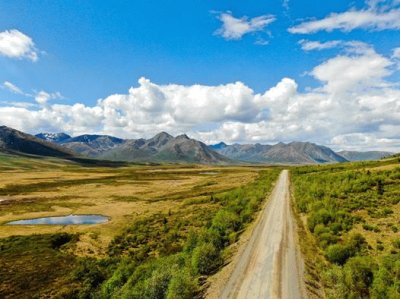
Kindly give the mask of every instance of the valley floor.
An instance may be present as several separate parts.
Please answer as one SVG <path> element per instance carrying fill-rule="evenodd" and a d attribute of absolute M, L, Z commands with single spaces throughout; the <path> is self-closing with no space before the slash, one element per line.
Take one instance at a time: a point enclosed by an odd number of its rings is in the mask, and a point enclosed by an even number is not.
<path fill-rule="evenodd" d="M 137 298 L 153 298 L 155 290 L 146 285 L 153 279 L 150 270 L 160 268 L 163 274 L 167 282 L 179 279 L 186 279 L 188 293 L 199 294 L 204 289 L 198 276 L 212 273 L 221 267 L 224 248 L 237 241 L 238 236 L 246 227 L 269 191 L 279 172 L 273 168 L 261 167 L 218 167 L 195 165 L 119 165 L 106 167 L 90 166 L 49 158 L 29 158 L 0 155 L 0 280 L 0 297 L 5 298 L 57 297 L 80 298 L 96 293 L 99 298 Z M 70 214 L 98 214 L 110 217 L 109 223 L 91 225 L 6 225 L 7 221 Z M 182 260 L 187 260 L 188 269 L 177 273 L 177 278 L 169 271 L 180 264 Z M 129 280 L 130 276 L 138 278 L 137 283 Z M 211 258 L 205 266 L 203 258 Z M 118 289 L 109 286 L 118 283 Z M 167 292 L 180 292 L 178 289 Z M 146 296 L 144 289 L 150 292 Z"/>

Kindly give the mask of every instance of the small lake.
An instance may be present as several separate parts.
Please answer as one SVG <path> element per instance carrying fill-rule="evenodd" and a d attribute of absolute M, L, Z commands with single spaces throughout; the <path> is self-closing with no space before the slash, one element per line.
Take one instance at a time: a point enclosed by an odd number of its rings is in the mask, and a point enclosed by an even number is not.
<path fill-rule="evenodd" d="M 99 215 L 69 215 L 67 216 L 62 216 L 46 217 L 40 218 L 28 219 L 13 221 L 6 223 L 8 225 L 67 225 L 90 224 L 96 224 L 108 222 L 109 218 L 105 216 Z"/>

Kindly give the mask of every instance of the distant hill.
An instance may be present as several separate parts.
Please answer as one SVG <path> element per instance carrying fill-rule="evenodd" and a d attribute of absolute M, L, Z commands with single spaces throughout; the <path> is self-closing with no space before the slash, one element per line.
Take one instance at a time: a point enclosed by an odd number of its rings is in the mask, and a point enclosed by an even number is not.
<path fill-rule="evenodd" d="M 272 147 L 271 145 L 251 144 L 240 144 L 226 145 L 216 149 L 219 153 L 234 160 L 238 160 L 248 162 L 265 162 L 265 158 L 264 156 L 267 151 Z"/>
<path fill-rule="evenodd" d="M 194 139 L 192 139 L 185 135 L 174 137 L 164 132 L 162 132 L 150 139 L 128 140 L 119 146 L 103 153 L 100 157 L 106 159 L 122 161 L 133 161 L 142 162 L 146 161 L 157 162 L 179 162 L 207 164 L 226 164 L 234 162 L 217 152 L 216 152 L 203 143 Z"/>
<path fill-rule="evenodd" d="M 280 143 L 271 147 L 267 152 L 265 156 L 266 160 L 270 162 L 301 164 L 318 163 L 347 162 L 347 160 L 330 149 L 330 148 L 312 143 L 306 142 L 293 142 L 288 144 Z"/>
<path fill-rule="evenodd" d="M 65 158 L 70 158 L 75 155 L 69 150 L 65 148 L 50 142 L 44 140 L 39 138 L 5 126 L 0 126 L 0 151 L 2 152 L 18 154 L 29 154 L 43 156 L 47 156 Z"/>
<path fill-rule="evenodd" d="M 275 145 L 249 144 L 238 144 L 228 145 L 220 149 L 217 149 L 217 151 L 231 159 L 244 161 L 248 162 L 269 163 L 275 164 L 279 163 L 286 164 L 307 164 L 322 163 L 345 162 L 348 160 L 337 154 L 327 147 L 307 142 L 293 142 L 288 144 L 283 143 L 279 143 Z"/>
<path fill-rule="evenodd" d="M 57 142 L 55 143 L 61 142 L 67 139 L 71 138 L 71 136 L 67 134 L 63 133 L 39 133 L 34 136 L 44 140 L 52 142 Z"/>
<path fill-rule="evenodd" d="M 364 152 L 354 151 L 340 151 L 336 153 L 338 154 L 346 159 L 350 161 L 354 161 L 373 160 L 379 160 L 385 157 L 388 157 L 393 155 L 393 153 L 391 152 L 379 151 L 368 151 Z"/>
<path fill-rule="evenodd" d="M 63 140 L 57 143 L 63 146 L 70 149 L 79 154 L 85 156 L 89 157 L 96 158 L 100 156 L 104 153 L 124 143 L 125 140 L 118 138 L 110 136 L 104 135 L 81 135 L 79 136 Z"/>
<path fill-rule="evenodd" d="M 122 139 L 105 135 L 83 135 L 60 140 L 59 138 L 48 138 L 53 134 L 41 133 L 41 136 L 46 137 L 53 142 L 86 157 L 116 161 L 143 162 L 160 162 L 183 163 L 218 164 L 225 164 L 234 163 L 231 160 L 209 148 L 208 146 L 201 142 L 190 138 L 186 135 L 182 135 L 174 137 L 165 132 L 162 132 L 149 139 Z"/>

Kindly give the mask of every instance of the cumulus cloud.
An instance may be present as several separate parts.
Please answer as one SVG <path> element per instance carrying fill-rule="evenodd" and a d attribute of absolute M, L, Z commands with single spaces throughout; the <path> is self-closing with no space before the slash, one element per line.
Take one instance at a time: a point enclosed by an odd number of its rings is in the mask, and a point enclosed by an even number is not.
<path fill-rule="evenodd" d="M 289 32 L 295 34 L 309 34 L 321 31 L 327 31 L 340 30 L 345 32 L 349 32 L 355 29 L 363 29 L 376 31 L 389 30 L 400 30 L 400 9 L 396 8 L 399 3 L 395 1 L 390 4 L 386 4 L 387 1 L 372 0 L 367 3 L 368 7 L 360 10 L 353 9 L 340 13 L 332 13 L 324 18 L 322 19 L 305 21 L 288 29 Z"/>
<path fill-rule="evenodd" d="M 40 131 L 64 131 L 71 134 L 95 133 L 108 134 L 129 138 L 149 137 L 161 131 L 167 131 L 173 134 L 187 133 L 191 136 L 209 143 L 224 141 L 229 143 L 240 142 L 253 142 L 270 143 L 298 140 L 317 142 L 338 149 L 375 149 L 399 151 L 400 137 L 400 90 L 397 85 L 391 84 L 387 79 L 393 70 L 391 58 L 383 56 L 365 44 L 354 42 L 353 47 L 313 68 L 308 74 L 321 83 L 318 87 L 308 89 L 304 92 L 298 90 L 298 84 L 292 78 L 284 78 L 264 92 L 257 93 L 241 81 L 217 86 L 193 85 L 187 86 L 175 84 L 161 85 L 144 78 L 139 79 L 137 86 L 131 87 L 126 94 L 115 94 L 98 100 L 95 106 L 87 106 L 82 104 L 64 105 L 47 103 L 33 108 L 10 106 L 0 107 L 0 119 L 3 124 L 33 133 Z"/>
<path fill-rule="evenodd" d="M 23 58 L 28 59 L 32 61 L 38 61 L 38 52 L 32 39 L 28 36 L 21 32 L 17 30 L 13 29 L 14 30 L 7 30 L 0 33 L 0 55 L 2 55 L 10 58 L 23 59 Z"/>
<path fill-rule="evenodd" d="M 356 54 L 346 55 L 339 55 L 324 62 L 313 69 L 311 73 L 314 77 L 320 81 L 325 82 L 324 89 L 333 94 L 341 94 L 350 90 L 350 89 L 357 90 L 357 89 L 377 87 L 384 84 L 383 78 L 392 73 L 389 68 L 392 64 L 391 60 L 377 53 L 372 48 L 364 48 L 361 45 L 361 48 L 353 48 L 352 50 Z"/>
<path fill-rule="evenodd" d="M 253 18 L 249 18 L 246 16 L 239 18 L 234 17 L 231 12 L 227 12 L 219 14 L 218 19 L 222 22 L 222 26 L 214 33 L 221 36 L 227 40 L 239 40 L 245 35 L 249 33 L 255 32 L 262 31 L 270 24 L 276 20 L 275 16 L 271 15 L 263 15 Z"/>

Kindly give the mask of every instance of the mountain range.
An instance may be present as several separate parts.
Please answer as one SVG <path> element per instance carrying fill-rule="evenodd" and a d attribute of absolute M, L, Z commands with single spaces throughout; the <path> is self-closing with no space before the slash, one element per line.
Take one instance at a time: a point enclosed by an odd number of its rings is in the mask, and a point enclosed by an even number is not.
<path fill-rule="evenodd" d="M 92 135 L 88 134 L 72 137 L 64 133 L 41 133 L 33 136 L 5 126 L 0 126 L 0 152 L 19 154 L 30 154 L 42 156 L 51 156 L 65 158 L 78 157 L 93 158 L 103 160 L 135 162 L 178 163 L 222 164 L 249 163 L 284 164 L 305 164 L 332 163 L 365 160 L 375 160 L 393 154 L 388 152 L 367 152 L 347 151 L 335 152 L 327 147 L 308 142 L 279 143 L 274 145 L 252 144 L 235 144 L 229 145 L 222 142 L 212 145 L 207 145 L 184 134 L 175 137 L 163 131 L 150 139 L 123 139 L 106 135 Z"/>
<path fill-rule="evenodd" d="M 306 142 L 292 142 L 287 144 L 283 143 L 279 143 L 275 145 L 249 144 L 238 144 L 228 145 L 221 143 L 210 146 L 215 150 L 225 156 L 234 160 L 239 160 L 248 162 L 269 163 L 296 164 L 306 164 L 325 163 L 346 162 L 348 160 L 334 152 L 330 148 L 312 143 Z"/>
<path fill-rule="evenodd" d="M 51 141 L 71 150 L 80 155 L 87 157 L 116 161 L 143 162 L 158 162 L 181 163 L 220 164 L 232 164 L 233 161 L 209 148 L 205 143 L 190 138 L 186 135 L 181 135 L 174 137 L 165 132 L 161 132 L 152 138 L 148 139 L 122 139 L 105 135 L 83 135 L 69 138 L 58 141 L 48 134 L 44 133 L 37 134 L 36 137 L 43 138 L 47 141 Z"/>

